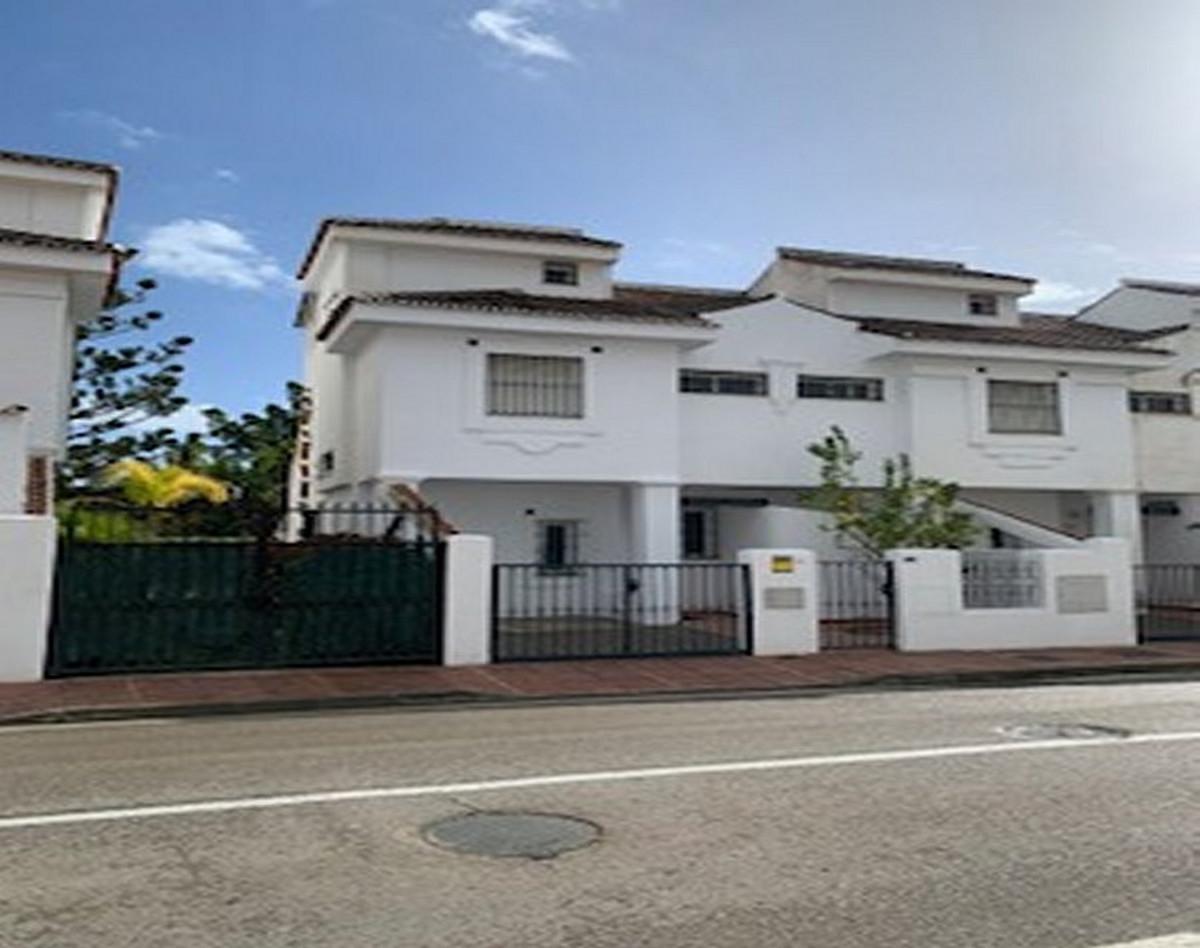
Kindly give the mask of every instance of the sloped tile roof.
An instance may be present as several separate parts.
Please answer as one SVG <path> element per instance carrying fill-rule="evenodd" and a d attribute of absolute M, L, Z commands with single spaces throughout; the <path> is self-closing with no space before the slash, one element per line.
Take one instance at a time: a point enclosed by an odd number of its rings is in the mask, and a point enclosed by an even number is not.
<path fill-rule="evenodd" d="M 0 150 L 0 161 L 16 162 L 41 166 L 101 173 L 109 175 L 115 175 L 119 172 L 115 166 L 107 164 L 79 159 L 37 154 Z"/>
<path fill-rule="evenodd" d="M 401 232 L 430 233 L 536 241 L 609 249 L 620 249 L 622 245 L 618 242 L 589 236 L 577 229 L 533 226 L 491 222 L 458 220 L 440 217 L 420 219 L 403 219 L 360 217 L 330 217 L 322 220 L 297 272 L 297 278 L 302 279 L 310 268 L 320 246 L 329 229 L 337 226 L 378 229 Z"/>
<path fill-rule="evenodd" d="M 1022 313 L 1019 325 L 976 325 L 874 317 L 840 316 L 858 324 L 861 331 L 911 340 L 1023 346 L 1043 348 L 1171 354 L 1169 350 L 1146 347 L 1142 344 L 1182 330 L 1187 326 L 1168 326 L 1146 331 L 1123 329 L 1078 321 L 1066 316 L 1032 313 Z"/>
<path fill-rule="evenodd" d="M 1192 297 L 1200 296 L 1200 283 L 1186 283 L 1140 279 L 1123 279 L 1122 285 L 1129 288 L 1175 295 L 1180 295 Z"/>
<path fill-rule="evenodd" d="M 1034 279 L 1029 277 L 970 268 L 960 262 L 955 261 L 847 252 L 784 246 L 777 248 L 778 256 L 783 259 L 843 269 L 862 269 L 910 272 L 952 277 L 984 278 L 1032 283 Z"/>
<path fill-rule="evenodd" d="M 513 290 L 479 290 L 357 293 L 345 297 L 334 309 L 318 332 L 318 339 L 325 340 L 343 319 L 353 304 L 402 306 L 447 309 L 462 309 L 513 315 L 527 315 L 679 326 L 693 328 L 715 328 L 715 324 L 704 318 L 702 314 L 745 305 L 752 300 L 742 294 L 718 295 L 700 292 L 671 292 L 660 287 L 645 291 L 623 285 L 610 299 L 596 299 L 535 295 Z"/>
<path fill-rule="evenodd" d="M 116 252 L 126 255 L 132 255 L 130 251 L 107 242 L 57 236 L 24 231 L 0 228 L 0 243 L 26 247 L 93 253 Z"/>

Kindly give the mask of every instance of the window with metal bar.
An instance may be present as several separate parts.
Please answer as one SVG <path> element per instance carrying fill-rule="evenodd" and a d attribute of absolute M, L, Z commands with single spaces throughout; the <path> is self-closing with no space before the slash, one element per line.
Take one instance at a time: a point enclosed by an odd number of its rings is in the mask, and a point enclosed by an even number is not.
<path fill-rule="evenodd" d="M 1062 434 L 1062 424 L 1059 400 L 1059 386 L 1053 382 L 1035 382 L 1000 380 L 989 380 L 987 388 L 989 431 L 993 433 L 1032 434 Z"/>
<path fill-rule="evenodd" d="M 487 358 L 487 399 L 486 408 L 488 415 L 581 418 L 584 414 L 583 375 L 583 359 L 576 357 L 538 356 L 514 354 L 490 353 Z"/>
<path fill-rule="evenodd" d="M 1149 413 L 1187 415 L 1192 414 L 1192 405 L 1191 394 L 1184 392 L 1134 391 L 1129 393 L 1129 403 L 1131 411 L 1137 413 Z"/>
<path fill-rule="evenodd" d="M 545 261 L 543 265 L 543 280 L 544 284 L 576 286 L 579 282 L 579 272 L 577 263 L 566 261 Z"/>
<path fill-rule="evenodd" d="M 680 373 L 680 391 L 685 393 L 735 395 L 764 396 L 768 394 L 768 379 L 765 373 L 723 370 L 682 369 Z"/>
<path fill-rule="evenodd" d="M 685 559 L 714 559 L 718 558 L 717 535 L 717 512 L 714 507 L 683 510 L 682 529 L 682 539 L 683 555 Z"/>
<path fill-rule="evenodd" d="M 998 297 L 992 293 L 969 293 L 968 298 L 968 312 L 972 315 L 994 316 L 998 314 Z"/>
<path fill-rule="evenodd" d="M 540 520 L 537 526 L 538 562 L 543 573 L 557 573 L 568 572 L 579 563 L 579 546 L 580 522 L 572 520 Z"/>
<path fill-rule="evenodd" d="M 879 378 L 801 375 L 797 379 L 797 398 L 815 398 L 878 401 L 883 401 L 883 380 Z"/>

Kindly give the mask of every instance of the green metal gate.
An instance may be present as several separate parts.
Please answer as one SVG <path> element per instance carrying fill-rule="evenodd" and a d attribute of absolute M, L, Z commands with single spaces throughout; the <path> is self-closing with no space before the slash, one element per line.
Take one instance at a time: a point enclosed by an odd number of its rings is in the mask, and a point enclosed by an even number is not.
<path fill-rule="evenodd" d="M 64 538 L 60 545 L 47 673 L 51 676 L 115 673 L 439 661 L 442 546 L 437 540 L 334 536 L 284 542 L 277 539 L 170 538 L 112 542 Z"/>

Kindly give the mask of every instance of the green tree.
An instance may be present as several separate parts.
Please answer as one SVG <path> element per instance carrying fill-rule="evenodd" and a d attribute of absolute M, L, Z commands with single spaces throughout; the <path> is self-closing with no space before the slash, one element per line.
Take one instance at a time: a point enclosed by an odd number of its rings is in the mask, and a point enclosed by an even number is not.
<path fill-rule="evenodd" d="M 807 446 L 807 451 L 820 461 L 820 487 L 805 494 L 805 499 L 810 505 L 829 514 L 832 522 L 825 527 L 874 557 L 880 557 L 891 548 L 959 548 L 969 545 L 978 531 L 968 514 L 956 508 L 959 485 L 933 478 L 915 476 L 907 453 L 884 460 L 882 466 L 882 487 L 863 488 L 855 472 L 862 455 L 852 445 L 841 428 L 834 426 L 824 438 Z"/>
<path fill-rule="evenodd" d="M 200 471 L 229 485 L 236 505 L 244 511 L 279 511 L 286 506 L 289 475 L 298 438 L 309 411 L 309 398 L 303 386 L 288 382 L 286 404 L 268 404 L 260 411 L 232 415 L 219 408 L 210 408 L 204 411 L 207 433 L 190 435 L 168 449 L 167 455 L 175 463 Z"/>
<path fill-rule="evenodd" d="M 170 426 L 150 427 L 155 419 L 163 419 L 177 412 L 188 400 L 179 392 L 184 370 L 181 358 L 193 340 L 181 335 L 153 341 L 134 341 L 162 320 L 161 311 L 144 308 L 149 294 L 157 285 L 152 279 L 142 279 L 130 290 L 116 290 L 103 312 L 78 327 L 65 463 L 60 468 L 60 495 L 69 496 L 92 488 L 113 463 L 131 457 L 156 457 L 178 440 Z"/>
<path fill-rule="evenodd" d="M 171 464 L 160 466 L 133 459 L 124 459 L 115 463 L 104 473 L 103 484 L 119 489 L 124 500 L 134 505 L 159 509 L 178 507 L 194 501 L 201 501 L 213 504 L 224 504 L 229 498 L 229 487 L 223 482 L 213 477 Z"/>

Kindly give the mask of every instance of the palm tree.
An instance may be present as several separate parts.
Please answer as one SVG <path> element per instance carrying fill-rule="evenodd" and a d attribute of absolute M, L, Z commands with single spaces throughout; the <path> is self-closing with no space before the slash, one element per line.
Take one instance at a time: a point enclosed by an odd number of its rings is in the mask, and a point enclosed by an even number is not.
<path fill-rule="evenodd" d="M 106 486 L 119 487 L 128 502 L 141 506 L 162 509 L 173 507 L 195 500 L 202 500 L 215 504 L 225 503 L 229 498 L 229 488 L 224 482 L 177 465 L 156 466 L 147 462 L 131 459 L 124 459 L 113 464 L 105 472 L 103 479 Z"/>

